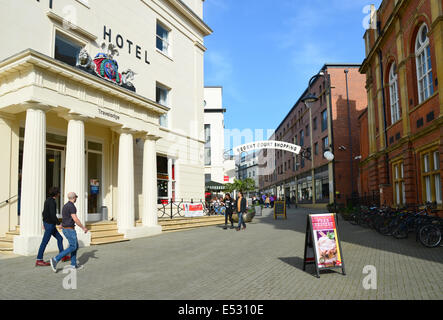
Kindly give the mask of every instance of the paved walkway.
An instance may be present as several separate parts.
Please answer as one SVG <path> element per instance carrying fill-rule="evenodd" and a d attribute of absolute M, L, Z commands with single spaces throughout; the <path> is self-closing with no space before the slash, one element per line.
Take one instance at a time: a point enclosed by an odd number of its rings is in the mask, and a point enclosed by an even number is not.
<path fill-rule="evenodd" d="M 351 225 L 341 219 L 339 227 L 347 276 L 335 272 L 322 274 L 320 280 L 313 276 L 313 266 L 308 266 L 307 272 L 302 271 L 307 210 L 289 208 L 287 220 L 274 220 L 269 210 L 249 224 L 246 231 L 224 230 L 219 227 L 209 227 L 182 232 L 170 233 L 151 238 L 140 239 L 122 243 L 79 249 L 79 260 L 86 268 L 77 272 L 77 290 L 66 290 L 62 287 L 65 276 L 61 268 L 67 263 L 59 263 L 59 273 L 54 274 L 49 267 L 34 268 L 34 257 L 0 258 L 0 299 L 164 299 L 168 300 L 183 299 L 189 300 L 212 299 L 224 300 L 313 299 L 443 299 L 443 248 L 427 249 L 413 239 L 398 240 L 380 235 L 374 231 Z M 363 285 L 363 268 L 367 265 L 374 265 L 377 271 L 377 290 L 364 290 Z"/>

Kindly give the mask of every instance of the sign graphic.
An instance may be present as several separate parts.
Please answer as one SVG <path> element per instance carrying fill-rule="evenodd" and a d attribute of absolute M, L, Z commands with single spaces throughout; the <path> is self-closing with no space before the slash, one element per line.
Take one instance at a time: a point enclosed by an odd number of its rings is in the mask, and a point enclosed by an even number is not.
<path fill-rule="evenodd" d="M 242 153 L 243 152 L 247 152 L 258 149 L 278 149 L 290 152 L 297 154 L 299 154 L 302 148 L 300 146 L 285 142 L 277 141 L 257 141 L 259 142 L 254 142 L 242 145 L 235 148 L 234 149 L 234 154 L 237 155 Z"/>
<path fill-rule="evenodd" d="M 345 272 L 342 252 L 338 236 L 336 221 L 336 216 L 333 212 L 326 214 L 312 214 L 308 215 L 307 220 L 304 262 L 303 271 L 306 268 L 306 264 L 310 263 L 314 263 L 316 269 L 317 277 L 320 277 L 319 271 L 321 270 L 337 268 L 341 268 L 344 276 Z"/>
<path fill-rule="evenodd" d="M 182 208 L 184 212 L 185 217 L 200 217 L 204 216 L 204 211 L 203 204 L 199 204 L 183 203 L 182 206 Z"/>

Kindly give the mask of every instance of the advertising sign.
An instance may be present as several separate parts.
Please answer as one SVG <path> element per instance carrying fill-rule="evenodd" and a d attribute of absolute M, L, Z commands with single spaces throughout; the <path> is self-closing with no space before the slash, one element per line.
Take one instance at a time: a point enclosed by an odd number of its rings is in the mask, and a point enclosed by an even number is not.
<path fill-rule="evenodd" d="M 278 219 L 276 218 L 280 215 L 287 219 L 286 212 L 286 206 L 284 201 L 275 201 L 274 204 L 274 219 Z"/>
<path fill-rule="evenodd" d="M 181 205 L 184 212 L 184 216 L 187 217 L 201 217 L 205 215 L 204 212 L 203 204 L 197 204 L 185 203 Z"/>
<path fill-rule="evenodd" d="M 340 268 L 342 269 L 343 274 L 345 274 L 343 258 L 341 247 L 339 240 L 336 221 L 336 216 L 333 212 L 326 214 L 312 214 L 308 215 L 307 224 L 305 246 L 304 269 L 307 263 L 314 263 L 316 268 L 317 276 L 319 278 L 319 271 L 327 269 Z M 313 250 L 314 257 L 312 257 L 312 252 Z"/>
<path fill-rule="evenodd" d="M 98 179 L 91 179 L 90 182 L 90 193 L 91 195 L 95 195 L 99 194 L 99 189 L 100 183 Z"/>

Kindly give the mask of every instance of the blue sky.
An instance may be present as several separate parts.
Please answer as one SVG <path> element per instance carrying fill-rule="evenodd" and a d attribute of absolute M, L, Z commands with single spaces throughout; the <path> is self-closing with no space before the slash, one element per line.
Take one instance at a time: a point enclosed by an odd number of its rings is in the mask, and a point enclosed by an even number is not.
<path fill-rule="evenodd" d="M 364 22 L 367 21 L 368 12 L 364 10 L 367 5 L 373 4 L 378 8 L 382 0 L 205 0 L 204 5 L 204 21 L 214 30 L 213 34 L 205 38 L 205 45 L 208 49 L 205 56 L 205 86 L 223 86 L 223 104 L 228 110 L 225 116 L 225 129 L 276 129 L 306 88 L 309 79 L 327 62 L 361 63 L 364 58 Z"/>

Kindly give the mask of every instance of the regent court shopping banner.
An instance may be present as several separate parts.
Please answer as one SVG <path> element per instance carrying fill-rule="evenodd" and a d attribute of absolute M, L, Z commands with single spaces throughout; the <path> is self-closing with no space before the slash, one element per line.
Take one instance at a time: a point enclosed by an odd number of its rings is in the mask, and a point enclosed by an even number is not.
<path fill-rule="evenodd" d="M 184 212 L 185 217 L 201 217 L 205 215 L 204 212 L 203 204 L 197 204 L 187 203 L 183 203 L 182 205 L 182 209 Z"/>
<path fill-rule="evenodd" d="M 343 256 L 337 230 L 336 215 L 333 213 L 329 213 L 325 214 L 312 214 L 308 215 L 307 222 L 305 247 L 304 270 L 307 263 L 314 263 L 316 268 L 317 276 L 319 278 L 319 271 L 327 269 L 341 268 L 344 276 L 345 274 Z M 310 256 L 308 257 L 313 250 L 314 257 Z"/>

